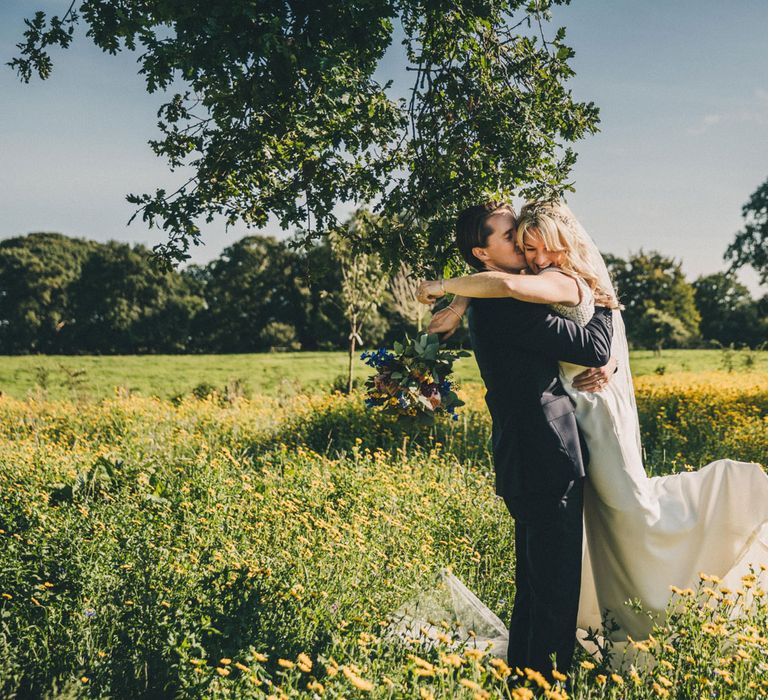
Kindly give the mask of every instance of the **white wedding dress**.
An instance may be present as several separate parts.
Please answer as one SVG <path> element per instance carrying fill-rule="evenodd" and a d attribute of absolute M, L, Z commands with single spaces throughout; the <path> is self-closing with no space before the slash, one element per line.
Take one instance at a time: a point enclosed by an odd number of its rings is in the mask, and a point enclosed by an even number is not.
<path fill-rule="evenodd" d="M 635 640 L 647 638 L 653 623 L 649 616 L 635 612 L 626 602 L 637 598 L 645 609 L 661 620 L 672 595 L 671 586 L 697 588 L 700 571 L 717 576 L 732 589 L 741 588 L 741 576 L 750 573 L 750 563 L 766 583 L 760 564 L 768 565 L 768 476 L 758 464 L 719 459 L 695 471 L 648 478 L 643 467 L 639 425 L 621 311 L 614 310 L 612 355 L 618 360 L 618 371 L 601 391 L 592 393 L 573 389 L 572 379 L 586 368 L 561 361 L 560 372 L 563 385 L 576 404 L 576 416 L 590 453 L 584 496 L 585 535 L 577 636 L 590 653 L 597 653 L 597 647 L 586 639 L 587 629 L 602 629 L 602 611 L 606 611 L 619 627 L 609 635 L 617 663 L 629 637 Z M 431 625 L 442 617 L 464 629 L 475 627 L 477 646 L 492 645 L 492 653 L 505 657 L 508 638 L 507 626 L 451 573 L 443 570 L 441 582 L 429 596 L 422 596 L 400 608 L 398 634 L 403 635 L 407 628 L 431 636 L 440 628 Z M 578 278 L 583 298 L 577 307 L 555 306 L 558 313 L 585 326 L 595 309 L 590 289 Z M 444 590 L 442 610 L 436 603 L 438 590 Z"/>

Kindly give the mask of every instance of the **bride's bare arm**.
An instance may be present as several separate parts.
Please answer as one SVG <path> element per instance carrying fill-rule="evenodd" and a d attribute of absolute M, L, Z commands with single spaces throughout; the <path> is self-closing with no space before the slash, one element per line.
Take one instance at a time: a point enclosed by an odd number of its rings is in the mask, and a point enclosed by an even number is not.
<path fill-rule="evenodd" d="M 419 291 L 420 300 L 428 299 L 432 302 L 446 292 L 473 298 L 495 298 L 512 297 L 522 301 L 544 304 L 558 303 L 576 306 L 580 300 L 578 285 L 573 277 L 553 270 L 549 274 L 529 275 L 512 274 L 499 271 L 486 271 L 462 277 L 423 282 Z"/>

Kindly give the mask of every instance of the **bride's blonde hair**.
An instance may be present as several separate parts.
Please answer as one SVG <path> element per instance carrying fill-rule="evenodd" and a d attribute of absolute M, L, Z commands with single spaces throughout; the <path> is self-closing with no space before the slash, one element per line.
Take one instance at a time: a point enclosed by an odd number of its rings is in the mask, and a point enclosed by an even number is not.
<path fill-rule="evenodd" d="M 524 249 L 523 241 L 526 233 L 539 236 L 548 251 L 563 253 L 563 260 L 560 267 L 565 272 L 582 278 L 593 292 L 596 303 L 611 308 L 621 308 L 618 301 L 611 291 L 602 288 L 597 270 L 593 266 L 586 243 L 576 232 L 575 217 L 565 204 L 554 202 L 529 202 L 522 207 L 517 224 L 516 241 L 521 250 Z"/>

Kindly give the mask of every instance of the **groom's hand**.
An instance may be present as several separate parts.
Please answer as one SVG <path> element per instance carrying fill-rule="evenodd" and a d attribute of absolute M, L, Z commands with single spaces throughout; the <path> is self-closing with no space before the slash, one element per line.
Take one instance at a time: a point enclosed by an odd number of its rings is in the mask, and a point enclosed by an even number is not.
<path fill-rule="evenodd" d="M 444 341 L 454 333 L 461 323 L 461 316 L 456 312 L 447 307 L 439 311 L 434 313 L 428 326 L 428 333 L 435 333 L 440 334 L 440 339 Z"/>
<path fill-rule="evenodd" d="M 604 367 L 590 368 L 575 376 L 572 385 L 576 390 L 594 392 L 601 391 L 611 379 L 617 367 L 617 360 L 612 356 L 608 362 Z"/>

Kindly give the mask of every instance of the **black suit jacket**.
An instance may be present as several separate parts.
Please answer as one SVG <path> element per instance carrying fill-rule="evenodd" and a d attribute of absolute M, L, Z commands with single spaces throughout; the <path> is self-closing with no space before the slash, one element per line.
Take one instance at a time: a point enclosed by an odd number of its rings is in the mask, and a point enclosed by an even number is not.
<path fill-rule="evenodd" d="M 486 401 L 493 420 L 492 442 L 497 494 L 503 497 L 513 515 L 525 516 L 527 512 L 541 509 L 544 504 L 556 503 L 571 481 L 585 476 L 589 455 L 576 423 L 574 404 L 560 383 L 557 361 L 561 360 L 587 366 L 603 366 L 610 358 L 612 331 L 612 316 L 610 310 L 597 308 L 591 321 L 584 327 L 550 312 L 546 305 L 526 303 L 513 299 L 473 299 L 468 313 L 470 334 L 474 351 L 486 389 Z"/>

